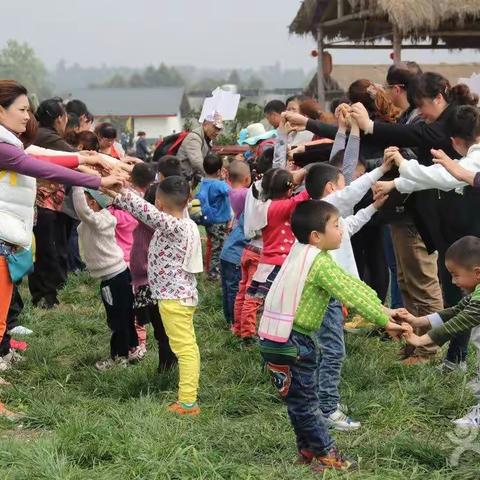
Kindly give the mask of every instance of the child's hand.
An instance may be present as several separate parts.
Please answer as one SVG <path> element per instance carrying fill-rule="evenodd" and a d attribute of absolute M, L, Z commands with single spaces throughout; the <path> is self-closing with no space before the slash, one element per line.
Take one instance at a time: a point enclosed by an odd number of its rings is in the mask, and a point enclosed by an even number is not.
<path fill-rule="evenodd" d="M 352 119 L 356 121 L 358 125 L 361 130 L 365 130 L 369 129 L 371 122 L 368 112 L 364 106 L 364 105 L 358 102 L 351 106 L 351 115 Z"/>
<path fill-rule="evenodd" d="M 373 191 L 375 195 L 375 197 L 379 195 L 387 195 L 395 188 L 395 184 L 394 181 L 377 181 L 373 187 Z"/>
<path fill-rule="evenodd" d="M 277 129 L 278 131 L 282 133 L 286 136 L 289 133 L 294 130 L 294 129 L 290 123 L 283 114 L 281 117 L 281 118 L 279 126 Z"/>
<path fill-rule="evenodd" d="M 400 337 L 404 335 L 408 332 L 411 331 L 411 327 L 407 324 L 400 324 L 396 323 L 390 319 L 387 324 L 386 323 L 385 329 L 389 336 L 395 339 L 399 339 Z"/>
<path fill-rule="evenodd" d="M 473 186 L 476 172 L 468 170 L 461 166 L 458 161 L 453 160 L 441 150 L 432 149 L 431 153 L 433 157 L 432 161 L 437 164 L 441 165 L 454 177 L 458 180 L 466 183 Z"/>
<path fill-rule="evenodd" d="M 379 167 L 384 174 L 391 170 L 395 163 L 394 158 L 391 154 L 389 155 L 384 155 L 384 160 L 381 166 Z"/>
<path fill-rule="evenodd" d="M 416 317 L 409 312 L 405 309 L 398 309 L 394 315 L 394 318 L 398 321 L 405 322 L 409 324 L 415 328 L 421 328 L 430 327 L 430 323 L 427 317 Z"/>
<path fill-rule="evenodd" d="M 378 194 L 374 192 L 374 201 L 372 204 L 375 209 L 378 210 L 384 205 L 387 200 L 389 196 L 381 193 Z"/>
<path fill-rule="evenodd" d="M 413 346 L 418 347 L 430 345 L 433 343 L 429 336 L 425 334 L 426 335 L 419 336 L 415 334 L 416 333 L 406 331 L 403 335 L 407 343 Z"/>

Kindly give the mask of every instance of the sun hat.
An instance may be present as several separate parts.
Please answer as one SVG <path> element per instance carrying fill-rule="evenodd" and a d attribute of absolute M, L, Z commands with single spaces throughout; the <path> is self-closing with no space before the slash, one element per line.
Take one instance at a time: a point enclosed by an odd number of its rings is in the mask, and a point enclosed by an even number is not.
<path fill-rule="evenodd" d="M 245 128 L 240 131 L 239 136 L 238 142 L 240 145 L 245 144 L 252 146 L 256 144 L 260 141 L 269 139 L 273 137 L 278 136 L 276 130 L 266 131 L 264 125 L 261 123 L 255 123 L 249 125 Z"/>
<path fill-rule="evenodd" d="M 89 194 L 98 204 L 102 209 L 107 208 L 113 202 L 112 198 L 102 193 L 97 190 L 89 189 L 85 189 L 85 192 Z"/>

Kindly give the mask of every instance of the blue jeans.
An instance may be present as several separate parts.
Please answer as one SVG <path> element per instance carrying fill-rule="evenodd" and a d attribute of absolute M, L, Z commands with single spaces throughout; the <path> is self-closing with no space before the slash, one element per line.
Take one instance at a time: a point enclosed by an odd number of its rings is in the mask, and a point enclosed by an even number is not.
<path fill-rule="evenodd" d="M 390 295 L 391 297 L 390 301 L 392 309 L 400 308 L 404 306 L 402 297 L 400 289 L 398 284 L 397 277 L 397 267 L 395 255 L 391 235 L 391 231 L 389 226 L 384 226 L 384 246 L 385 256 L 390 274 Z"/>
<path fill-rule="evenodd" d="M 228 324 L 233 324 L 234 318 L 234 306 L 239 287 L 239 283 L 241 279 L 241 269 L 239 265 L 223 260 L 220 261 L 221 273 L 221 279 L 223 295 L 223 309 L 225 318 Z"/>
<path fill-rule="evenodd" d="M 334 444 L 324 417 L 321 412 L 318 394 L 316 374 L 317 364 L 317 351 L 314 339 L 308 336 L 293 331 L 287 343 L 283 344 L 261 339 L 260 350 L 273 383 L 279 394 L 286 404 L 289 417 L 295 432 L 298 451 L 304 450 L 312 452 L 316 455 L 325 455 Z"/>
<path fill-rule="evenodd" d="M 343 315 L 341 305 L 336 299 L 331 299 L 321 325 L 316 334 L 319 349 L 317 375 L 318 390 L 321 409 L 325 416 L 328 416 L 336 410 L 340 399 L 338 387 L 340 382 L 341 372 L 345 355 L 345 350 L 343 326 Z"/>

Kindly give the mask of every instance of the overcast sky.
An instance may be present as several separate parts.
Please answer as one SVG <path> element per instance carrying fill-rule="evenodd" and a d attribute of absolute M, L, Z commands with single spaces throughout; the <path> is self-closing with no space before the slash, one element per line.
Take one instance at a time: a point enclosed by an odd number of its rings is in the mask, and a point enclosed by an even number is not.
<path fill-rule="evenodd" d="M 14 2 L 2 1 L 1 10 L 0 48 L 10 38 L 30 43 L 49 68 L 63 58 L 70 64 L 76 62 L 87 67 L 102 64 L 141 67 L 163 61 L 168 64 L 190 64 L 206 67 L 255 67 L 272 64 L 279 60 L 284 67 L 312 68 L 315 64 L 310 52 L 315 45 L 313 39 L 290 36 L 287 29 L 301 2 L 296 0 L 81 0 L 25 0 Z M 450 53 L 446 52 L 410 51 L 404 57 L 424 63 L 448 62 L 453 63 L 478 61 L 478 53 L 471 51 Z M 389 63 L 389 51 L 337 51 L 333 52 L 335 63 Z"/>

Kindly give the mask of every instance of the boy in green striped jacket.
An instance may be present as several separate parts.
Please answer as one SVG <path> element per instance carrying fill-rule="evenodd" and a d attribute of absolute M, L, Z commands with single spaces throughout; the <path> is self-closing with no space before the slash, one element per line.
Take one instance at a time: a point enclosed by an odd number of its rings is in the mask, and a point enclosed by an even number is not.
<path fill-rule="evenodd" d="M 442 345 L 459 334 L 472 330 L 472 339 L 478 352 L 480 352 L 480 238 L 473 236 L 465 236 L 451 245 L 445 256 L 445 264 L 452 277 L 452 282 L 468 294 L 455 306 L 424 317 L 416 317 L 409 313 L 399 313 L 397 316 L 415 328 L 426 327 L 431 329 L 426 334 L 419 336 L 411 331 L 404 333 L 404 337 L 409 344 L 416 346 Z M 463 427 L 480 428 L 480 402 L 464 417 L 453 421 L 457 425 Z M 476 378 L 468 384 L 476 395 L 480 397 L 480 370 Z"/>

